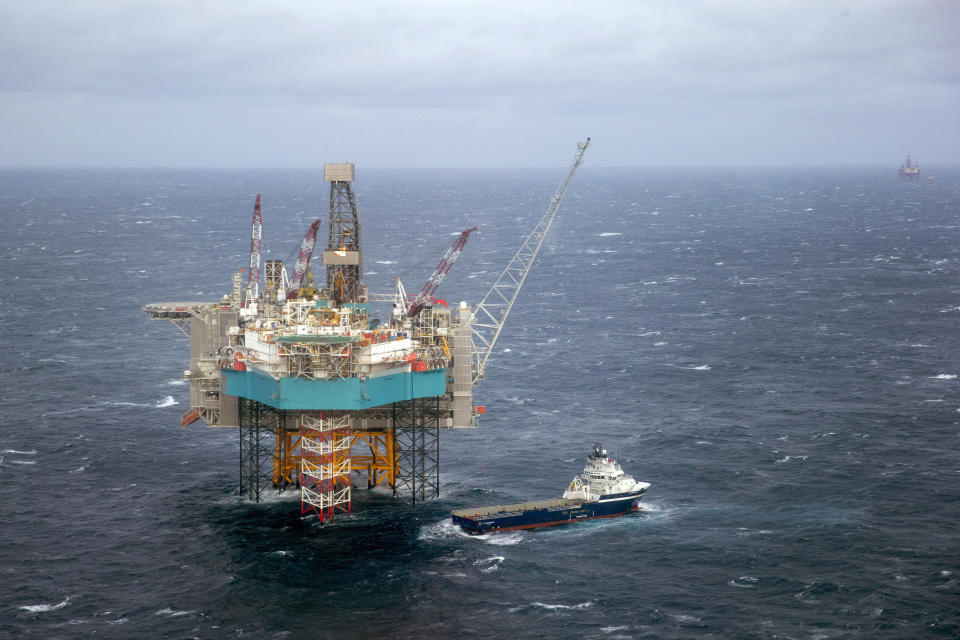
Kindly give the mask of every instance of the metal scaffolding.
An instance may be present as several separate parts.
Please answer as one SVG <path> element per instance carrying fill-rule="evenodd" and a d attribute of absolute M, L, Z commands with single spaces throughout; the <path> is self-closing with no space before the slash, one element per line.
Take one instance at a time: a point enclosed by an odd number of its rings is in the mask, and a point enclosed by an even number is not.
<path fill-rule="evenodd" d="M 439 496 L 439 445 L 440 401 L 438 397 L 413 400 L 401 403 L 394 403 L 392 418 L 396 441 L 396 480 L 394 490 L 394 496 L 408 493 L 413 503 L 425 501 Z"/>
<path fill-rule="evenodd" d="M 320 412 L 302 414 L 300 422 L 301 464 L 300 468 L 301 482 L 301 515 L 314 514 L 322 522 L 332 518 L 337 510 L 348 513 L 351 509 L 351 466 L 350 451 L 352 440 L 350 436 L 350 418 L 348 414 L 326 417 Z"/>
<path fill-rule="evenodd" d="M 277 433 L 283 418 L 280 411 L 250 399 L 239 398 L 240 467 L 239 489 L 240 495 L 253 502 L 259 502 L 264 491 L 269 487 L 274 487 L 275 465 L 274 452 L 277 448 L 278 442 Z"/>

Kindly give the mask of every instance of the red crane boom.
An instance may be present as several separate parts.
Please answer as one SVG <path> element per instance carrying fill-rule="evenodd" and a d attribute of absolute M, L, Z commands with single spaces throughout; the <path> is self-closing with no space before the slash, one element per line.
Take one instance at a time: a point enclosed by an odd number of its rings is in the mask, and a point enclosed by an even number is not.
<path fill-rule="evenodd" d="M 288 300 L 296 297 L 302 284 L 317 239 L 317 235 L 321 219 L 317 218 L 311 225 L 303 239 L 288 293 Z"/>
<path fill-rule="evenodd" d="M 430 301 L 434 293 L 459 256 L 471 233 L 477 230 L 477 226 L 463 231 L 447 251 L 408 310 L 407 315 L 412 318 L 417 316 Z"/>
<path fill-rule="evenodd" d="M 255 205 L 253 217 L 251 237 L 250 259 L 248 276 L 247 293 L 247 303 L 254 301 L 258 296 L 258 290 L 262 235 L 261 194 L 258 193 Z"/>

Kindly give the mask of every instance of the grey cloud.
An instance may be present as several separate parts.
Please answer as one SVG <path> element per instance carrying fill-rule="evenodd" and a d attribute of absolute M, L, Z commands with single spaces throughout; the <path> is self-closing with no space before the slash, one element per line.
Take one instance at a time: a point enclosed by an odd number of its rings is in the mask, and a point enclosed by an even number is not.
<path fill-rule="evenodd" d="M 57 119 L 57 104 L 73 103 L 75 110 L 49 125 L 64 128 L 84 111 L 114 113 L 118 123 L 139 118 L 169 120 L 163 113 L 180 114 L 172 125 L 203 132 L 213 111 L 225 122 L 242 122 L 246 117 L 297 122 L 337 116 L 371 129 L 371 117 L 396 124 L 396 130 L 452 135 L 461 121 L 464 132 L 519 128 L 569 126 L 581 121 L 612 130 L 626 126 L 637 129 L 642 118 L 660 118 L 665 135 L 727 126 L 739 121 L 748 140 L 750 118 L 782 123 L 785 116 L 847 127 L 852 113 L 878 122 L 916 108 L 930 116 L 959 107 L 960 2 L 869 2 L 630 2 L 416 3 L 356 3 L 98 2 L 78 3 L 40 2 L 0 4 L 0 115 L 21 119 L 22 137 L 42 126 L 41 117 Z M 401 145 L 402 136 L 387 128 L 383 144 Z M 770 135 L 758 127 L 752 136 Z"/>

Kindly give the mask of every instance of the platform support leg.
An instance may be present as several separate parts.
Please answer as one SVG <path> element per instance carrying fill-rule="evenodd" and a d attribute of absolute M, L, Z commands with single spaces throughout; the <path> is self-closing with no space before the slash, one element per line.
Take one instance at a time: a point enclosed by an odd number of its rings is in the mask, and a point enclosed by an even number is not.
<path fill-rule="evenodd" d="M 254 400 L 240 398 L 239 403 L 240 464 L 239 495 L 252 502 L 259 502 L 266 488 L 274 485 L 275 467 L 275 457 L 277 432 L 281 419 L 279 412 Z"/>
<path fill-rule="evenodd" d="M 396 439 L 395 456 L 396 481 L 394 488 L 394 496 L 409 495 L 413 503 L 422 502 L 439 496 L 439 431 L 440 419 L 439 398 L 424 398 L 393 404 L 392 421 Z"/>
<path fill-rule="evenodd" d="M 393 429 L 353 432 L 351 446 L 357 448 L 351 452 L 351 462 L 352 470 L 356 473 L 366 472 L 367 489 L 382 485 L 395 488 L 396 455 L 396 435 Z"/>
<path fill-rule="evenodd" d="M 349 415 L 331 415 L 320 412 L 303 412 L 300 416 L 300 439 L 301 516 L 316 515 L 321 522 L 332 519 L 336 511 L 349 513 L 351 509 L 351 464 L 350 449 L 352 441 Z"/>

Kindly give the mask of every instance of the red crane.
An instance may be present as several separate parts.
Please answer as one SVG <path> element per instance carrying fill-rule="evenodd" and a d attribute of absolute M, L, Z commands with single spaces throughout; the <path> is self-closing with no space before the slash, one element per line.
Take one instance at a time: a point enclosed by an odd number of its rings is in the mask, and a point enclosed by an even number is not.
<path fill-rule="evenodd" d="M 314 247 L 316 243 L 317 235 L 321 219 L 317 218 L 312 224 L 308 230 L 303 240 L 287 295 L 288 299 L 295 298 L 298 294 L 311 258 Z"/>
<path fill-rule="evenodd" d="M 258 296 L 258 290 L 262 234 L 261 195 L 258 193 L 255 205 L 253 217 L 251 239 L 250 258 L 247 289 L 247 304 L 253 302 Z"/>
<path fill-rule="evenodd" d="M 477 230 L 477 226 L 463 231 L 447 251 L 423 287 L 415 300 L 408 309 L 407 315 L 412 318 L 417 316 L 428 303 L 436 290 L 459 256 L 471 233 Z"/>

